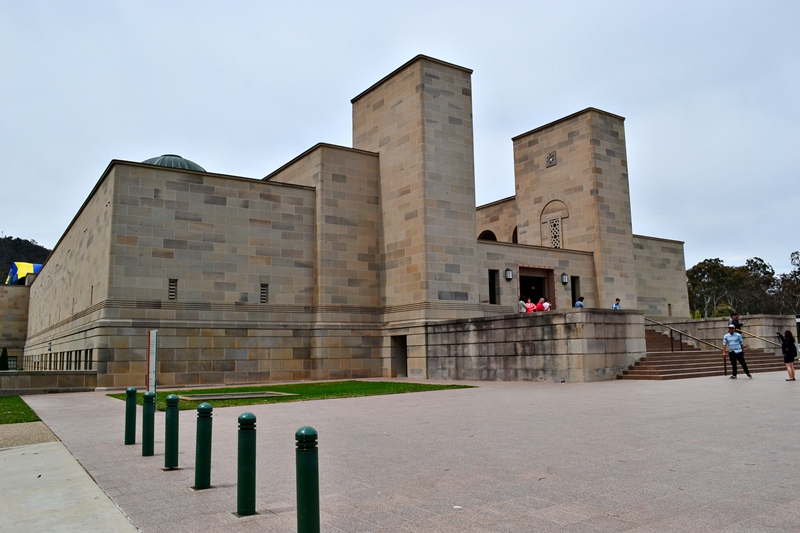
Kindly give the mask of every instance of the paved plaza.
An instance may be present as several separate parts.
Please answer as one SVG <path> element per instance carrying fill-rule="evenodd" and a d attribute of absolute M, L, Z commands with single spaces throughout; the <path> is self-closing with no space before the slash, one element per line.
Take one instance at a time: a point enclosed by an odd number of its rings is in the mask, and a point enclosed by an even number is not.
<path fill-rule="evenodd" d="M 319 430 L 322 531 L 330 533 L 401 532 L 750 532 L 800 532 L 800 476 L 799 385 L 785 382 L 783 373 L 767 373 L 748 379 L 707 378 L 660 382 L 618 381 L 589 383 L 483 382 L 470 389 L 215 409 L 211 490 L 193 492 L 195 412 L 181 411 L 180 471 L 163 471 L 163 412 L 156 415 L 156 457 L 142 458 L 140 445 L 124 446 L 124 402 L 106 397 L 102 392 L 30 396 L 26 400 L 98 484 L 142 532 L 295 532 L 294 431 L 307 424 Z M 236 418 L 246 410 L 258 417 L 257 516 L 236 518 Z M 9 531 L 43 531 L 17 526 Z"/>

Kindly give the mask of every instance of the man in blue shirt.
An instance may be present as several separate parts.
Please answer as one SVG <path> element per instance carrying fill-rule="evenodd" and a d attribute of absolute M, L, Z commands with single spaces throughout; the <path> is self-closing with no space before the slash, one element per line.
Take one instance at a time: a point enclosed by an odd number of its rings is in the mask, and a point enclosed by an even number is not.
<path fill-rule="evenodd" d="M 734 324 L 728 324 L 728 333 L 723 336 L 723 357 L 725 357 L 726 351 L 731 363 L 732 371 L 731 379 L 737 379 L 737 368 L 736 361 L 738 361 L 748 378 L 752 379 L 745 361 L 743 351 L 743 339 L 741 334 L 736 332 Z"/>
<path fill-rule="evenodd" d="M 615 302 L 612 304 L 611 309 L 614 310 L 620 310 L 621 308 L 620 303 L 620 299 L 618 298 L 616 298 Z"/>
<path fill-rule="evenodd" d="M 583 303 L 584 299 L 584 297 L 582 296 L 580 296 L 573 306 L 576 308 L 585 308 L 585 304 Z"/>

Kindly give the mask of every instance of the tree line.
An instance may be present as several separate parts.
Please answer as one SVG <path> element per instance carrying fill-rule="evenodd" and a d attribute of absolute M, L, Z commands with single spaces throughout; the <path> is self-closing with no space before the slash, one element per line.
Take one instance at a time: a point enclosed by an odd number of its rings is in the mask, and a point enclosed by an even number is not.
<path fill-rule="evenodd" d="M 788 273 L 776 274 L 773 268 L 760 258 L 756 257 L 747 260 L 743 266 L 726 266 L 720 258 L 706 259 L 687 270 L 687 278 L 690 309 L 694 318 L 727 316 L 734 310 L 742 314 L 776 314 L 789 315 L 800 314 L 800 252 L 796 251 L 791 254 L 792 271 Z"/>

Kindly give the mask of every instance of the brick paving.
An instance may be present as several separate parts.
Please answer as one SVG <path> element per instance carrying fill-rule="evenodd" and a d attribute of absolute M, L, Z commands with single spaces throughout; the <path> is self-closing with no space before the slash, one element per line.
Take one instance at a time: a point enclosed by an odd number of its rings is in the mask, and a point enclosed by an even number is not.
<path fill-rule="evenodd" d="M 800 388 L 777 372 L 734 381 L 722 377 L 661 382 L 621 381 L 590 383 L 486 382 L 473 389 L 215 409 L 211 491 L 192 491 L 195 413 L 181 411 L 180 471 L 163 472 L 163 412 L 156 415 L 156 457 L 142 458 L 140 445 L 124 446 L 124 403 L 99 392 L 33 396 L 25 398 L 98 483 L 142 532 L 295 532 L 294 431 L 304 424 L 319 430 L 322 531 L 330 533 L 395 532 L 704 532 L 800 532 L 800 433 L 797 422 Z M 258 416 L 257 516 L 236 518 L 236 418 L 246 410 Z"/>

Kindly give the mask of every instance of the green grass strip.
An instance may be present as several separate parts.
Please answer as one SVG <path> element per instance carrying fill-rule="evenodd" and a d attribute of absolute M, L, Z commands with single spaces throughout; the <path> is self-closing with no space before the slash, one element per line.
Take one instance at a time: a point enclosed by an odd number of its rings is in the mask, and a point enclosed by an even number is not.
<path fill-rule="evenodd" d="M 5 424 L 22 423 L 39 421 L 40 419 L 32 409 L 18 396 L 5 396 L 0 398 L 0 424 Z"/>
<path fill-rule="evenodd" d="M 189 389 L 177 391 L 156 392 L 156 410 L 163 411 L 166 407 L 166 398 L 170 393 L 185 396 L 196 394 L 247 392 L 262 392 L 269 391 L 298 394 L 297 396 L 264 398 L 215 400 L 209 402 L 215 407 L 223 407 L 329 399 L 443 390 L 469 388 L 475 387 L 467 385 L 437 385 L 401 382 L 338 381 L 275 385 L 267 385 L 203 389 Z M 182 410 L 194 410 L 203 401 L 187 401 L 181 400 L 178 407 Z M 118 399 L 125 400 L 126 393 L 107 394 Z M 137 404 L 143 405 L 143 391 L 137 394 Z"/>

